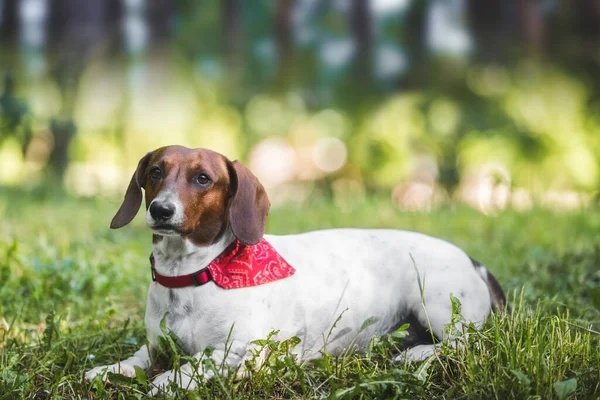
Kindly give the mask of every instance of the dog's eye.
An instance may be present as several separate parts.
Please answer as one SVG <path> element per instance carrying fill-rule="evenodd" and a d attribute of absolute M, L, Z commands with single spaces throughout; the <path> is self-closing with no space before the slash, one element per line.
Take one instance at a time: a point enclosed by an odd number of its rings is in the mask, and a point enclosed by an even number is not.
<path fill-rule="evenodd" d="M 162 172 L 160 168 L 158 167 L 154 167 L 150 170 L 149 174 L 150 178 L 154 181 L 157 181 L 161 179 L 162 177 Z"/>
<path fill-rule="evenodd" d="M 207 186 L 209 183 L 210 185 L 211 179 L 205 174 L 200 174 L 194 179 L 196 183 L 200 185 L 201 186 Z"/>

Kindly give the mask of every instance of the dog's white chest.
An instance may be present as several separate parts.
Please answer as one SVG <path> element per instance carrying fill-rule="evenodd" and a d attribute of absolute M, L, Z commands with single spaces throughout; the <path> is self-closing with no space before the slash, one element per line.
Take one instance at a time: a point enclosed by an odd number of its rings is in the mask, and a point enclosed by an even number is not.
<path fill-rule="evenodd" d="M 156 343 L 159 336 L 165 335 L 160 326 L 162 320 L 164 319 L 166 328 L 174 334 L 178 339 L 184 350 L 192 354 L 199 351 L 197 342 L 193 337 L 197 335 L 201 335 L 201 327 L 199 324 L 207 314 L 207 309 L 197 297 L 194 292 L 194 288 L 187 288 L 171 289 L 163 287 L 156 283 L 152 283 L 149 289 L 145 321 L 147 330 L 148 338 L 151 343 Z"/>

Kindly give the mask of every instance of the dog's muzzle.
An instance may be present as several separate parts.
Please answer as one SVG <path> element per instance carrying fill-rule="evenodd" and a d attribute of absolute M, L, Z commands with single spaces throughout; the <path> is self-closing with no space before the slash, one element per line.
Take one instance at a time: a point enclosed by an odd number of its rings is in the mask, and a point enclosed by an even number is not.
<path fill-rule="evenodd" d="M 146 214 L 146 225 L 150 228 L 157 234 L 162 235 L 168 235 L 179 234 L 184 220 L 184 213 L 183 206 L 174 192 L 167 192 L 162 194 L 151 202 Z"/>
<path fill-rule="evenodd" d="M 172 218 L 175 213 L 176 208 L 173 204 L 167 203 L 158 202 L 154 201 L 151 205 L 149 209 L 150 215 L 155 221 L 159 223 L 164 222 L 168 222 Z"/>

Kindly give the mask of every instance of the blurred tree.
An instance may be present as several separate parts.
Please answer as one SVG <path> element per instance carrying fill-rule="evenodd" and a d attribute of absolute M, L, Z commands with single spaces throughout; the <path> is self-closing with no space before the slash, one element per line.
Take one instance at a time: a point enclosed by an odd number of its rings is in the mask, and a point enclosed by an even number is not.
<path fill-rule="evenodd" d="M 355 83 L 354 89 L 357 90 L 356 97 L 360 97 L 370 92 L 373 88 L 373 37 L 374 33 L 372 13 L 372 6 L 369 0 L 352 0 L 349 14 L 351 30 L 356 50 L 354 54 L 353 65 L 354 72 L 352 77 Z"/>
<path fill-rule="evenodd" d="M 18 60 L 18 47 L 20 26 L 19 11 L 19 0 L 5 0 L 0 2 L 0 63 L 14 70 L 17 68 Z"/>
<path fill-rule="evenodd" d="M 240 0 L 223 0 L 223 8 L 224 44 L 224 50 L 226 65 L 231 69 L 235 69 L 239 67 L 241 63 L 242 52 L 241 51 L 241 7 Z"/>
<path fill-rule="evenodd" d="M 32 137 L 32 131 L 27 117 L 29 113 L 28 106 L 23 100 L 18 98 L 16 94 L 14 79 L 8 74 L 4 80 L 4 89 L 2 95 L 0 95 L 0 144 L 9 137 L 16 138 L 21 148 L 22 154 L 24 155 Z"/>
<path fill-rule="evenodd" d="M 248 87 L 249 85 L 243 81 L 245 74 L 252 76 L 247 72 L 248 67 L 245 63 L 245 56 L 243 46 L 247 38 L 243 37 L 242 32 L 242 4 L 240 0 L 223 0 L 222 6 L 220 23 L 222 27 L 223 37 L 221 43 L 221 48 L 218 52 L 221 56 L 222 62 L 221 66 L 228 79 L 224 82 L 224 86 L 229 102 L 241 108 L 246 100 L 246 94 L 239 87 Z"/>
<path fill-rule="evenodd" d="M 468 0 L 467 4 L 468 22 L 475 45 L 476 60 L 480 62 L 491 62 L 502 63 L 515 59 L 511 57 L 511 52 L 515 48 L 510 45 L 516 43 L 518 29 L 514 28 L 519 25 L 517 22 L 516 2 L 521 0 L 490 0 L 486 1 L 474 0 Z M 530 0 L 522 0 L 526 3 Z"/>
<path fill-rule="evenodd" d="M 529 0 L 489 0 L 484 2 L 476 0 L 468 0 L 467 5 L 468 24 L 475 44 L 475 62 L 492 62 L 502 64 L 510 64 L 524 55 L 529 56 L 539 55 L 543 52 L 544 30 L 544 24 L 542 2 Z"/>
<path fill-rule="evenodd" d="M 15 97 L 14 79 L 7 75 L 4 80 L 4 90 L 0 98 L 0 107 L 5 123 L 8 125 L 9 129 L 14 129 L 20 122 L 27 108 Z"/>
<path fill-rule="evenodd" d="M 588 54 L 592 55 L 594 50 L 598 49 L 597 45 L 600 38 L 600 2 L 597 0 L 581 0 L 575 3 L 578 22 L 575 26 L 575 32 L 581 39 L 584 46 L 591 50 Z"/>
<path fill-rule="evenodd" d="M 545 28 L 541 5 L 537 2 L 526 0 L 518 0 L 516 9 L 517 9 L 519 20 L 520 39 L 524 46 L 526 51 L 526 55 L 531 56 L 541 56 L 543 49 Z"/>
<path fill-rule="evenodd" d="M 285 91 L 288 87 L 293 76 L 293 71 L 292 54 L 293 50 L 292 33 L 292 11 L 295 1 L 293 0 L 277 0 L 276 5 L 274 28 L 274 33 L 276 45 L 277 61 L 276 86 L 279 91 Z"/>
<path fill-rule="evenodd" d="M 598 57 L 598 48 L 600 48 L 600 3 L 596 0 L 582 0 L 574 2 L 566 0 L 557 0 L 557 5 L 548 16 L 548 26 L 549 36 L 545 50 L 552 59 L 567 68 L 593 88 L 591 98 L 592 102 L 600 103 L 600 82 L 597 78 L 600 73 L 600 61 Z M 600 104 L 596 104 L 596 113 L 600 110 Z"/>
<path fill-rule="evenodd" d="M 20 22 L 18 8 L 19 10 L 19 0 L 3 0 L 0 4 L 1 9 L 0 12 L 0 39 L 3 44 L 16 44 L 18 39 Z"/>
<path fill-rule="evenodd" d="M 600 45 L 600 1 L 596 0 L 452 0 L 454 16 L 443 21 L 449 26 L 436 32 L 460 32 L 459 39 L 448 34 L 448 43 L 463 40 L 462 51 L 442 50 L 433 44 L 432 21 L 438 6 L 447 0 L 382 1 L 359 0 L 339 1 L 315 0 L 255 0 L 252 4 L 238 0 L 212 2 L 157 0 L 47 0 L 49 15 L 45 22 L 40 14 L 35 15 L 48 30 L 47 67 L 59 90 L 60 110 L 49 119 L 55 146 L 49 158 L 51 171 L 61 177 L 67 165 L 69 144 L 78 130 L 73 118 L 81 77 L 90 60 L 109 56 L 112 63 L 123 49 L 123 11 L 135 8 L 135 26 L 129 27 L 150 44 L 140 44 L 140 50 L 149 49 L 146 60 L 158 54 L 171 58 L 170 49 L 176 52 L 177 73 L 189 74 L 205 116 L 241 125 L 245 135 L 242 146 L 249 147 L 271 133 L 254 134 L 247 124 L 249 101 L 268 98 L 269 110 L 279 110 L 290 99 L 306 118 L 322 108 L 332 108 L 348 127 L 340 137 L 348 147 L 348 167 L 326 179 L 343 175 L 373 183 L 373 191 L 399 180 L 396 162 L 402 157 L 408 164 L 414 154 L 435 157 L 441 182 L 450 192 L 460 181 L 458 162 L 465 141 L 475 148 L 487 148 L 476 141 L 490 143 L 498 137 L 516 154 L 540 165 L 560 142 L 554 129 L 542 128 L 545 112 L 555 105 L 540 88 L 539 98 L 533 96 L 532 82 L 553 82 L 551 70 L 567 71 L 578 83 L 551 94 L 573 107 L 571 134 L 580 139 L 599 126 L 600 90 L 598 49 Z M 30 55 L 31 50 L 19 45 L 21 39 L 33 31 L 21 32 L 28 23 L 19 0 L 0 0 L 2 19 L 0 23 L 1 68 L 18 81 L 27 77 L 26 69 L 11 68 L 28 57 L 7 63 L 8 47 Z M 5 84 L 1 100 L 3 127 L 22 126 L 28 115 L 11 82 Z M 414 100 L 399 120 L 378 112 L 406 95 Z M 397 128 L 410 126 L 410 133 L 406 132 L 401 151 L 397 147 Z M 372 129 L 363 129 L 375 114 L 387 121 Z M 293 116 L 276 131 L 283 136 L 295 125 Z M 374 165 L 390 180 L 372 179 Z M 294 96 L 263 96 L 275 88 L 279 95 L 294 90 Z M 310 128 L 311 134 L 325 136 L 332 132 Z M 360 159 L 354 156 L 358 147 L 370 154 Z M 23 84 L 23 94 L 40 96 Z M 37 58 L 37 72 L 46 68 Z M 574 105 L 580 94 L 585 103 Z M 125 104 L 121 115 L 129 115 Z M 231 104 L 238 108 L 229 114 Z"/>
<path fill-rule="evenodd" d="M 400 85 L 401 89 L 412 89 L 422 87 L 428 79 L 429 69 L 428 65 L 429 57 L 426 46 L 427 26 L 427 15 L 429 8 L 429 1 L 425 0 L 418 0 L 411 2 L 405 17 L 405 25 L 403 30 L 404 36 L 403 40 L 408 61 L 408 70 L 400 80 Z"/>
<path fill-rule="evenodd" d="M 71 118 L 66 118 L 62 119 L 54 118 L 50 121 L 50 125 L 49 127 L 54 139 L 53 148 L 49 156 L 49 160 L 48 161 L 51 173 L 55 175 L 61 183 L 65 173 L 69 162 L 68 151 L 69 147 L 77 129 L 75 124 Z"/>
<path fill-rule="evenodd" d="M 59 115 L 54 117 L 50 125 L 50 130 L 54 139 L 54 145 L 50 153 L 49 162 L 50 172 L 58 177 L 62 181 L 68 162 L 68 152 L 71 141 L 77 130 L 73 118 L 73 112 L 75 106 L 79 81 L 84 68 L 106 38 L 111 38 L 113 33 L 119 30 L 118 20 L 114 21 L 114 15 L 119 13 L 118 5 L 111 1 L 75 0 L 50 0 L 49 6 L 48 31 L 49 40 L 48 51 L 48 57 L 52 66 L 51 72 L 58 85 L 62 100 Z"/>
<path fill-rule="evenodd" d="M 484 2 L 473 0 L 469 0 L 467 4 L 468 21 L 472 36 L 475 42 L 476 52 L 476 61 L 483 62 L 493 62 L 501 64 L 511 64 L 522 56 L 529 56 L 542 55 L 545 31 L 545 25 L 543 15 L 543 2 L 528 0 L 492 0 Z"/>
<path fill-rule="evenodd" d="M 108 56 L 112 57 L 120 55 L 124 50 L 124 42 L 125 44 L 123 24 L 124 12 L 124 0 L 105 0 L 107 4 L 106 19 L 108 26 L 107 32 L 109 33 L 108 41 L 109 39 L 108 52 Z"/>
<path fill-rule="evenodd" d="M 175 2 L 171 0 L 149 0 L 145 2 L 146 6 L 146 16 L 150 31 L 150 44 L 153 49 L 161 50 L 167 46 L 172 36 L 175 19 Z"/>
<path fill-rule="evenodd" d="M 28 106 L 23 100 L 18 98 L 17 94 L 15 78 L 18 70 L 18 66 L 15 58 L 18 54 L 19 37 L 21 24 L 19 16 L 20 0 L 5 0 L 0 3 L 0 44 L 2 47 L 0 51 L 1 56 L 0 61 L 9 72 L 4 78 L 3 91 L 0 97 L 0 143 L 9 137 L 16 138 L 24 155 L 30 141 L 32 132 L 27 117 L 29 113 Z"/>
<path fill-rule="evenodd" d="M 562 61 L 570 61 L 571 66 L 580 62 L 584 59 L 590 60 L 595 58 L 600 38 L 600 3 L 596 0 L 582 0 L 574 2 L 567 0 L 556 0 L 556 5 L 548 12 L 548 32 L 550 37 L 545 50 L 555 59 L 563 59 Z"/>

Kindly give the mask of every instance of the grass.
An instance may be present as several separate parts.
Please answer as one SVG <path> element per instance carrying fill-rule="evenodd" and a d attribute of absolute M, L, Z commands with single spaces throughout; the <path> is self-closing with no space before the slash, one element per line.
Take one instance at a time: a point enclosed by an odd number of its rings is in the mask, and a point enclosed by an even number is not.
<path fill-rule="evenodd" d="M 386 200 L 372 200 L 364 204 L 345 203 L 339 207 L 321 200 L 302 207 L 289 206 L 272 209 L 268 224 L 269 233 L 288 233 L 331 227 L 389 227 L 419 231 L 453 241 L 490 268 L 509 294 L 512 314 L 491 316 L 481 332 L 472 332 L 462 347 L 445 346 L 440 355 L 420 364 L 392 365 L 389 354 L 402 333 L 378 339 L 367 354 L 324 358 L 306 365 L 297 365 L 288 351 L 293 342 L 278 343 L 269 338 L 257 338 L 272 351 L 267 363 L 244 378 L 224 377 L 203 382 L 195 393 L 179 392 L 188 398 L 267 398 L 361 398 L 370 399 L 393 398 L 600 398 L 600 209 L 590 209 L 572 213 L 555 213 L 539 209 L 526 213 L 506 212 L 490 217 L 462 207 L 444 208 L 426 214 L 397 212 Z M 0 188 L 0 399 L 108 398 L 123 399 L 145 398 L 149 381 L 143 374 L 134 379 L 114 378 L 112 386 L 86 382 L 82 376 L 87 369 L 129 357 L 145 340 L 143 317 L 151 240 L 139 215 L 131 226 L 117 231 L 108 230 L 108 224 L 118 206 L 116 199 L 80 199 Z M 171 359 L 183 363 L 186 357 L 175 351 Z"/>

